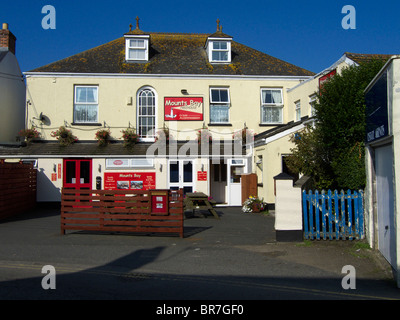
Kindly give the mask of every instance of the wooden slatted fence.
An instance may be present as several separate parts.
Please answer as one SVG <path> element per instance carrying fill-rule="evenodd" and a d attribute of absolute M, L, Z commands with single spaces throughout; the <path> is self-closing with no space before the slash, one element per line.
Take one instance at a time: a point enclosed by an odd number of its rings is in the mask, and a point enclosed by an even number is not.
<path fill-rule="evenodd" d="M 114 232 L 162 233 L 173 233 L 183 237 L 184 233 L 183 226 L 183 216 L 184 212 L 183 201 L 183 190 L 168 190 L 168 213 L 152 213 L 152 203 L 151 190 L 79 190 L 63 188 L 61 200 L 61 233 L 65 235 L 65 230 L 84 230 Z"/>
<path fill-rule="evenodd" d="M 20 214 L 24 211 L 33 208 L 36 204 L 37 173 L 37 171 L 33 166 L 33 164 L 11 163 L 0 162 L 0 219 L 3 219 Z"/>
<path fill-rule="evenodd" d="M 328 239 L 345 240 L 362 239 L 364 236 L 364 217 L 363 194 L 362 190 L 358 192 L 354 191 L 353 194 L 349 189 L 346 193 L 342 190 L 339 194 L 338 191 L 319 192 L 315 191 L 314 193 L 310 190 L 308 194 L 303 190 L 303 212 L 304 238 L 312 240 Z"/>

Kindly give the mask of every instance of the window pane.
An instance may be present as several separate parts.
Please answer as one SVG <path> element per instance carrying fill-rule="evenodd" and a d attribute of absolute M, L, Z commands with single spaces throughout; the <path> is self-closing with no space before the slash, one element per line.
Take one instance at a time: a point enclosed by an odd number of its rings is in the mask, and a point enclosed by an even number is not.
<path fill-rule="evenodd" d="M 129 59 L 138 60 L 144 60 L 145 58 L 145 50 L 141 49 L 129 49 Z"/>
<path fill-rule="evenodd" d="M 97 87 L 76 87 L 76 93 L 75 102 L 80 103 L 97 103 Z"/>
<path fill-rule="evenodd" d="M 229 106 L 225 105 L 212 105 L 210 111 L 210 122 L 215 123 L 228 123 L 229 121 Z"/>
<path fill-rule="evenodd" d="M 144 40 L 130 40 L 130 47 L 133 48 L 143 48 L 145 47 L 145 43 Z"/>
<path fill-rule="evenodd" d="M 262 99 L 264 104 L 282 104 L 282 94 L 281 90 L 262 90 Z"/>
<path fill-rule="evenodd" d="M 282 121 L 282 108 L 280 107 L 262 107 L 262 122 L 265 123 L 281 123 Z"/>
<path fill-rule="evenodd" d="M 214 42 L 213 43 L 213 49 L 220 50 L 227 50 L 227 42 L 221 41 L 216 41 Z"/>
<path fill-rule="evenodd" d="M 226 51 L 213 51 L 212 54 L 212 60 L 215 61 L 228 61 L 228 52 Z"/>
<path fill-rule="evenodd" d="M 170 162 L 170 182 L 179 182 L 179 164 L 177 161 L 176 163 Z"/>
<path fill-rule="evenodd" d="M 74 121 L 77 122 L 97 122 L 98 106 L 96 105 L 91 105 L 77 104 L 76 106 L 75 104 L 74 117 Z"/>
<path fill-rule="evenodd" d="M 183 167 L 183 181 L 186 182 L 192 182 L 193 180 L 193 167 L 192 162 L 188 161 L 190 162 L 184 162 Z"/>
<path fill-rule="evenodd" d="M 228 103 L 229 101 L 228 89 L 212 89 L 211 92 L 211 101 L 214 102 L 223 102 Z"/>

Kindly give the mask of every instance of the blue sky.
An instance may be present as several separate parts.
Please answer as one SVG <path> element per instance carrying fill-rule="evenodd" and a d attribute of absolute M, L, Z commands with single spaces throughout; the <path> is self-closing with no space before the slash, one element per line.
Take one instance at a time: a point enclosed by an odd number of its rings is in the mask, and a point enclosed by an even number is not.
<path fill-rule="evenodd" d="M 224 32 L 232 36 L 234 40 L 278 58 L 317 73 L 328 67 L 340 58 L 344 52 L 369 53 L 400 54 L 400 1 L 345 0 L 273 1 L 266 0 L 222 1 L 125 1 L 115 0 L 111 1 L 99 0 L 95 1 L 59 0 L 15 0 L 2 3 L 0 10 L 0 23 L 8 22 L 10 30 L 17 36 L 17 57 L 23 72 L 33 69 L 97 46 L 118 38 L 128 31 L 130 22 L 134 25 L 136 16 L 140 16 L 140 29 L 150 32 L 168 32 L 211 33 L 216 30 L 216 20 L 220 19 Z M 46 15 L 41 12 L 44 5 L 52 5 L 56 10 L 56 29 L 42 29 L 42 20 Z M 342 13 L 342 8 L 346 5 L 353 5 L 356 11 L 356 29 L 342 29 L 342 19 L 347 15 Z"/>

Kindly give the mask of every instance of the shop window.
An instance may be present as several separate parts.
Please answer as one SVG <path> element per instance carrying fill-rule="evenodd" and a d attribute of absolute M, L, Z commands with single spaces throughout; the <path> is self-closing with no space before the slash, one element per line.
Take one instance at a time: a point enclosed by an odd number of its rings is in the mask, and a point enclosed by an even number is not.
<path fill-rule="evenodd" d="M 283 121 L 283 104 L 282 89 L 261 89 L 261 124 L 281 124 Z"/>
<path fill-rule="evenodd" d="M 229 111 L 230 105 L 229 88 L 210 88 L 210 123 L 229 123 Z"/>
<path fill-rule="evenodd" d="M 74 123 L 98 123 L 98 86 L 75 86 L 74 95 Z"/>

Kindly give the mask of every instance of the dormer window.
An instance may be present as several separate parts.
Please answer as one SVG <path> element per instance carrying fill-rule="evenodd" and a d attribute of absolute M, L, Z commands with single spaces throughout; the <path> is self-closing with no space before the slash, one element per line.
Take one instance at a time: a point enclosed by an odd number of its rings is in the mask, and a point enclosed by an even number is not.
<path fill-rule="evenodd" d="M 230 63 L 232 54 L 231 53 L 231 47 L 232 37 L 223 33 L 222 28 L 219 24 L 219 20 L 217 20 L 217 30 L 214 34 L 210 35 L 207 39 L 206 45 L 205 47 L 207 52 L 208 58 L 210 63 Z"/>
<path fill-rule="evenodd" d="M 137 16 L 136 21 L 136 29 L 132 30 L 132 26 L 131 24 L 129 32 L 124 35 L 125 41 L 125 60 L 128 62 L 134 62 L 149 61 L 149 42 L 150 36 L 144 32 L 140 30 L 139 25 L 139 19 Z"/>
<path fill-rule="evenodd" d="M 149 36 L 125 36 L 126 48 L 126 61 L 148 61 Z"/>
<path fill-rule="evenodd" d="M 208 38 L 207 52 L 210 63 L 230 63 L 231 61 L 231 39 L 222 39 L 220 38 L 214 39 Z"/>

